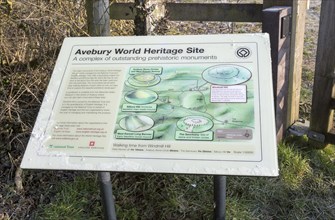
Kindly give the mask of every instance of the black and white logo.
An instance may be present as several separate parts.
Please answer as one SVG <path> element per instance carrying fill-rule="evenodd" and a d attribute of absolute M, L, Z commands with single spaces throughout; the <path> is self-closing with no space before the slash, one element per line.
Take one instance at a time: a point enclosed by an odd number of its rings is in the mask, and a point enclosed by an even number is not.
<path fill-rule="evenodd" d="M 250 56 L 251 54 L 251 53 L 250 49 L 249 49 L 245 47 L 240 47 L 242 48 L 238 48 L 236 51 L 236 55 L 240 58 L 246 58 Z"/>

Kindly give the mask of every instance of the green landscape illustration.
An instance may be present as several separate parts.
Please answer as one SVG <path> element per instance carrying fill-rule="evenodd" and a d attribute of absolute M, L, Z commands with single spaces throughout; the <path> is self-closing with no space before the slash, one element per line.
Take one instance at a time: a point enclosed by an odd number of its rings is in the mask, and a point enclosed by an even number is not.
<path fill-rule="evenodd" d="M 254 127 L 254 90 L 252 74 L 247 68 L 237 65 L 223 65 L 205 66 L 180 65 L 165 67 L 160 66 L 138 67 L 130 67 L 125 81 L 114 133 L 116 139 L 144 139 L 167 140 L 197 140 L 216 141 L 251 140 Z"/>

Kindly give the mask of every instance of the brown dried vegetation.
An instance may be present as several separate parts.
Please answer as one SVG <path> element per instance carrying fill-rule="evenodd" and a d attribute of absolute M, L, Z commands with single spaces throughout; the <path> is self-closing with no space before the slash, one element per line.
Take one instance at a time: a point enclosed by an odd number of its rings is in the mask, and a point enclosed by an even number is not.
<path fill-rule="evenodd" d="M 22 0 L 13 2 L 6 0 L 2 0 L 0 6 L 0 124 L 0 179 L 0 219 L 24 219 L 36 206 L 36 202 L 46 202 L 42 195 L 52 186 L 52 179 L 61 178 L 62 173 L 55 175 L 42 175 L 42 172 L 33 175 L 28 172 L 22 172 L 19 166 L 39 109 L 63 39 L 69 36 L 87 36 L 86 30 L 85 13 L 82 1 L 68 1 L 40 0 L 34 1 Z M 22 186 L 22 178 L 26 179 Z M 50 180 L 49 185 L 44 184 Z"/>

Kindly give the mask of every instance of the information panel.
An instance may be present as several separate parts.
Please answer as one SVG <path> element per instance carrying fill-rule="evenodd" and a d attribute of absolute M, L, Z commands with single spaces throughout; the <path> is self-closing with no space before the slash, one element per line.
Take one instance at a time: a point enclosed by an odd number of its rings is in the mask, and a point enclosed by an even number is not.
<path fill-rule="evenodd" d="M 209 174 L 231 175 L 278 176 L 278 167 L 274 115 L 271 64 L 269 39 L 267 34 L 238 35 L 157 36 L 69 38 L 65 39 L 44 99 L 22 163 L 22 168 L 37 169 L 86 170 L 107 171 Z"/>

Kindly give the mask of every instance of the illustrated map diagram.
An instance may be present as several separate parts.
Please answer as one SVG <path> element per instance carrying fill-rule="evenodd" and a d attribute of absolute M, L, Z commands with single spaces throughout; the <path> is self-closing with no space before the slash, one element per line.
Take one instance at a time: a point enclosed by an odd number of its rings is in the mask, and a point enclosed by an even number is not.
<path fill-rule="evenodd" d="M 222 64 L 205 67 L 193 65 L 157 66 L 138 66 L 130 67 L 125 80 L 114 133 L 115 139 L 161 140 L 219 141 L 252 140 L 254 128 L 254 90 L 252 72 L 247 68 L 240 65 Z"/>

